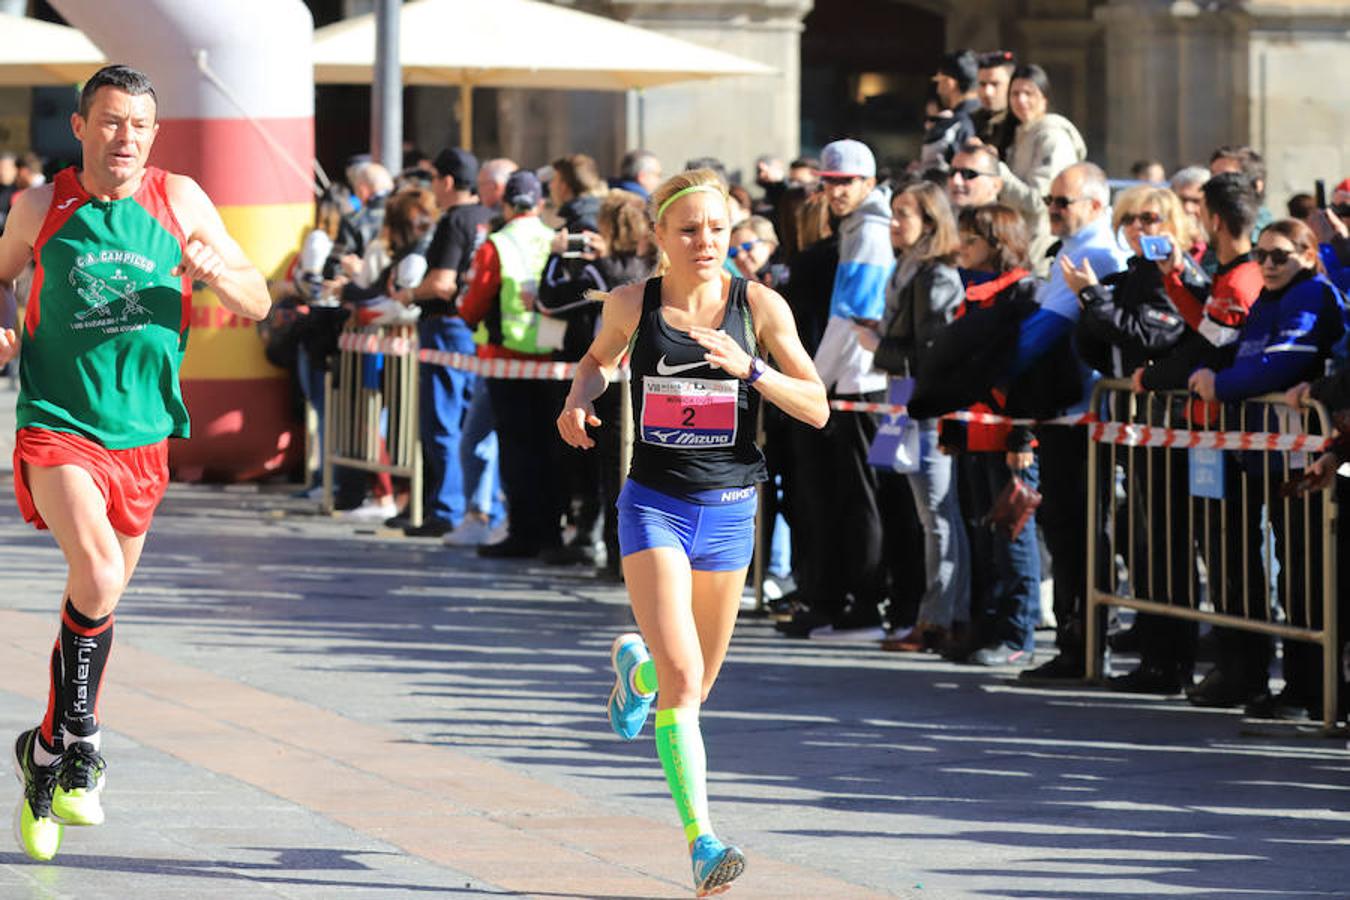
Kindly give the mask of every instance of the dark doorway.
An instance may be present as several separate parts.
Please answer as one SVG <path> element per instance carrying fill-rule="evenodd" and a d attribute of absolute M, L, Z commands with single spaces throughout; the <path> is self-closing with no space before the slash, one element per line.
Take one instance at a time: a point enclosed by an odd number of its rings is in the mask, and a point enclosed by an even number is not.
<path fill-rule="evenodd" d="M 830 0 L 818 3 L 805 19 L 801 43 L 801 144 L 806 152 L 815 153 L 828 141 L 847 136 L 867 142 L 876 152 L 879 164 L 898 164 L 917 156 L 922 127 L 923 106 L 931 78 L 945 46 L 945 19 L 941 15 L 893 0 Z"/>

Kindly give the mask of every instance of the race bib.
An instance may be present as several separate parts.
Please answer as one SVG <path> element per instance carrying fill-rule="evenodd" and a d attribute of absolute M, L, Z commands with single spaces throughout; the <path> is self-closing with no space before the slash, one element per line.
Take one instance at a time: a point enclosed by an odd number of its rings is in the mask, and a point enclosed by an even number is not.
<path fill-rule="evenodd" d="M 739 381 L 732 379 L 697 379 L 644 376 L 641 430 L 641 438 L 645 443 L 677 447 L 726 447 L 735 444 L 737 426 L 737 408 Z"/>

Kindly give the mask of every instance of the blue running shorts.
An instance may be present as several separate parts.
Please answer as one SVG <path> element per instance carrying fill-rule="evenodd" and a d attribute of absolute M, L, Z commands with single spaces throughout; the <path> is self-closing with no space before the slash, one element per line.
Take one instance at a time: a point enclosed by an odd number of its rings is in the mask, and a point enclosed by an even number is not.
<path fill-rule="evenodd" d="M 620 551 L 623 556 L 658 547 L 681 549 L 689 558 L 691 569 L 699 571 L 732 571 L 749 566 L 754 554 L 754 521 L 757 503 L 757 487 L 734 488 L 703 491 L 687 499 L 671 496 L 628 479 L 617 501 Z"/>

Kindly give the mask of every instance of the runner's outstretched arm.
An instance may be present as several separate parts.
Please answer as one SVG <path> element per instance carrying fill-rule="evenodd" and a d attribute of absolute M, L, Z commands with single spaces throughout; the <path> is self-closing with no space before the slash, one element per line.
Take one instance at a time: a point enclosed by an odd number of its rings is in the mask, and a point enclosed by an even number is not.
<path fill-rule="evenodd" d="M 610 293 L 604 303 L 601 328 L 587 353 L 579 363 L 572 385 L 557 422 L 558 429 L 564 441 L 571 446 L 584 449 L 592 448 L 596 443 L 586 432 L 586 426 L 598 427 L 601 423 L 594 413 L 593 401 L 604 393 L 609 384 L 609 379 L 622 360 L 640 316 L 644 283 L 623 286 Z"/>
<path fill-rule="evenodd" d="M 187 176 L 171 175 L 167 181 L 167 190 L 173 210 L 183 228 L 186 237 L 182 262 L 175 274 L 184 274 L 209 286 L 226 309 L 235 314 L 256 321 L 265 317 L 271 307 L 271 300 L 264 277 L 248 259 L 239 245 L 229 234 L 215 206 L 197 183 Z"/>

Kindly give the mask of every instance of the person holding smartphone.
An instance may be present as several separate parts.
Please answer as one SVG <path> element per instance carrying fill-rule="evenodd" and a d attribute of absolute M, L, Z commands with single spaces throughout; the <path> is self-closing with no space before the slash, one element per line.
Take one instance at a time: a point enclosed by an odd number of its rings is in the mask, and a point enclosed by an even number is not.
<path fill-rule="evenodd" d="M 1076 265 L 1066 257 L 1060 263 L 1067 284 L 1077 295 L 1082 311 L 1074 338 L 1083 360 L 1107 377 L 1125 378 L 1148 363 L 1172 353 L 1188 331 L 1186 321 L 1169 298 L 1158 261 L 1172 259 L 1175 249 L 1192 245 L 1191 222 L 1180 200 L 1170 189 L 1142 186 L 1129 189 L 1117 197 L 1113 223 L 1133 253 L 1124 270 L 1099 280 L 1086 260 Z M 1127 692 L 1177 694 L 1190 684 L 1194 664 L 1195 626 L 1185 621 L 1141 614 L 1135 620 L 1142 662 L 1135 671 L 1109 680 L 1112 689 Z M 1132 579 L 1144 579 L 1144 595 L 1154 600 L 1192 605 L 1191 566 L 1186 552 L 1171 553 L 1172 579 L 1168 580 L 1167 554 L 1156 553 L 1151 557 L 1137 552 L 1138 559 L 1151 559 L 1148 573 L 1131 573 Z M 1140 476 L 1130 495 L 1140 502 L 1149 497 L 1152 510 L 1167 509 L 1169 484 L 1172 509 L 1187 508 L 1187 457 L 1184 451 L 1169 451 L 1172 479 L 1144 480 L 1145 467 L 1136 464 L 1131 471 Z M 1170 546 L 1169 523 L 1164 517 L 1137 515 L 1136 547 L 1147 548 L 1148 528 L 1153 531 L 1153 547 Z M 1144 425 L 1167 425 L 1169 420 L 1163 404 L 1143 405 Z M 1182 409 L 1170 420 L 1181 421 Z M 1183 252 L 1182 261 L 1195 265 Z"/>

